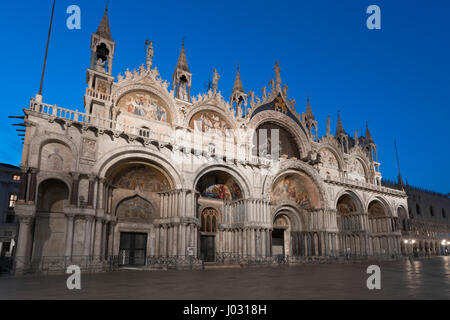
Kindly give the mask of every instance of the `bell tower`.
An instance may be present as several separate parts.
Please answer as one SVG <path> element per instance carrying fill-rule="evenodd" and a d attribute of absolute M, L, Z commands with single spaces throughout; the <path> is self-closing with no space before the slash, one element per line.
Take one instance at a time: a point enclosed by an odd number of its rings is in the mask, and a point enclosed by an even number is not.
<path fill-rule="evenodd" d="M 236 109 L 236 113 L 238 117 L 243 117 L 245 112 L 244 108 L 247 104 L 247 94 L 245 94 L 240 75 L 240 68 L 238 63 L 236 76 L 232 91 L 232 93 L 230 97 L 230 101 L 232 105 L 235 105 Z"/>
<path fill-rule="evenodd" d="M 87 87 L 85 97 L 85 109 L 86 113 L 99 117 L 108 119 L 111 118 L 110 110 L 112 105 L 111 96 L 111 89 L 114 79 L 112 75 L 112 69 L 115 47 L 115 43 L 112 39 L 108 17 L 108 7 L 106 6 L 104 15 L 96 32 L 91 35 L 91 59 L 90 68 L 87 69 Z"/>
<path fill-rule="evenodd" d="M 190 97 L 191 81 L 192 75 L 190 72 L 187 62 L 185 50 L 184 45 L 184 40 L 183 38 L 182 46 L 179 58 L 173 76 L 173 89 L 175 92 L 175 98 L 189 102 L 190 102 Z"/>

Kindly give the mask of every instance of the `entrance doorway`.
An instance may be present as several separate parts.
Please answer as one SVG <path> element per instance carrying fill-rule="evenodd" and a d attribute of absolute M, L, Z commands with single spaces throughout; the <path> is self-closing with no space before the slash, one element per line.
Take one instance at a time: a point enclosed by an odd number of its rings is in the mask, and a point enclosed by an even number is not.
<path fill-rule="evenodd" d="M 201 235 L 200 238 L 200 258 L 205 262 L 214 262 L 215 260 L 215 236 L 207 235 Z"/>
<path fill-rule="evenodd" d="M 119 261 L 119 265 L 124 266 L 141 266 L 146 264 L 146 257 L 147 237 L 147 233 L 128 233 L 122 232 L 120 235 Z"/>
<path fill-rule="evenodd" d="M 285 230 L 283 229 L 273 229 L 272 234 L 272 254 L 273 256 L 282 255 L 284 256 L 285 252 L 284 243 L 284 236 Z"/>

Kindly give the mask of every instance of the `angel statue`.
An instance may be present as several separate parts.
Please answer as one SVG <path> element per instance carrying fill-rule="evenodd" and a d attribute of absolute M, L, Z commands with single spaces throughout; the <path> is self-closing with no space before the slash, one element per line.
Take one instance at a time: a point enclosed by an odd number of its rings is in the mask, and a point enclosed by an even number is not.
<path fill-rule="evenodd" d="M 154 54 L 153 43 L 153 41 L 146 40 L 145 44 L 147 52 L 146 62 L 147 70 L 151 70 L 152 66 L 152 62 Z"/>

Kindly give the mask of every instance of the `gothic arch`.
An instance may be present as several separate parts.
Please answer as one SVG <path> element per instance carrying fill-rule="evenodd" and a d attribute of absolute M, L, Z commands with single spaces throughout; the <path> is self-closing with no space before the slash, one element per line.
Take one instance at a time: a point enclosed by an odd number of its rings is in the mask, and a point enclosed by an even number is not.
<path fill-rule="evenodd" d="M 124 220 L 124 221 L 129 220 L 144 220 L 149 223 L 152 223 L 154 219 L 158 218 L 158 212 L 157 208 L 151 200 L 147 198 L 143 194 L 139 193 L 135 193 L 134 195 L 130 195 L 122 197 L 123 198 L 118 199 L 114 206 L 114 216 Z M 123 213 L 118 211 L 124 204 L 129 201 L 135 200 L 135 199 L 148 204 L 149 208 L 142 208 L 140 213 L 138 209 L 136 212 L 137 216 L 133 217 L 134 216 L 128 217 L 119 217 L 119 215 L 123 215 Z M 145 215 L 140 217 L 139 218 L 138 214 Z"/>

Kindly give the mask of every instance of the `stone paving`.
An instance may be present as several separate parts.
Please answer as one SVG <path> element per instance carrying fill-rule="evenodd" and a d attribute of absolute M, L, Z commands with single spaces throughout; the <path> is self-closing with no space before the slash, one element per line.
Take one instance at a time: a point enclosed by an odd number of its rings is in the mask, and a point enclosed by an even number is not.
<path fill-rule="evenodd" d="M 366 281 L 369 276 L 366 272 L 369 263 L 327 264 L 292 266 L 215 269 L 187 271 L 122 271 L 98 274 L 83 274 L 81 278 L 81 290 L 68 290 L 66 286 L 67 275 L 39 276 L 0 277 L 0 299 L 156 299 L 160 300 L 175 299 L 187 300 L 214 299 L 236 300 L 249 299 L 285 299 L 289 300 L 306 299 L 450 299 L 450 257 L 437 257 L 415 261 L 387 262 L 378 264 L 381 268 L 381 290 L 367 290 Z"/>

